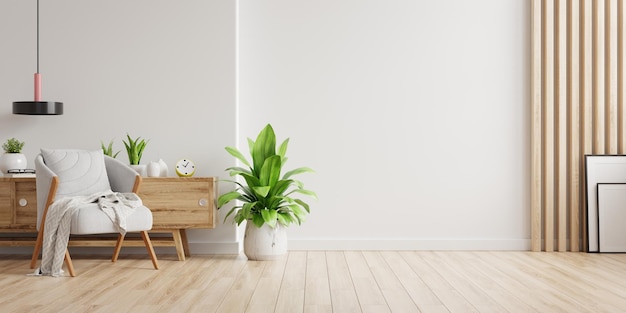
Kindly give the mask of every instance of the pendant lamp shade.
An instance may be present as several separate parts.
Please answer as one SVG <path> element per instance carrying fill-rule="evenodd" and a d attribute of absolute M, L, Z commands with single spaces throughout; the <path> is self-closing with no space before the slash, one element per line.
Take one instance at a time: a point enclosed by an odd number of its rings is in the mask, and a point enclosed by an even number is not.
<path fill-rule="evenodd" d="M 63 115 L 63 102 L 41 101 L 14 101 L 13 104 L 13 114 L 32 115 Z"/>
<path fill-rule="evenodd" d="M 37 0 L 37 52 L 37 71 L 34 76 L 34 101 L 17 101 L 13 102 L 13 114 L 34 115 L 63 115 L 63 102 L 43 101 L 41 99 L 41 75 L 39 72 L 39 0 Z"/>

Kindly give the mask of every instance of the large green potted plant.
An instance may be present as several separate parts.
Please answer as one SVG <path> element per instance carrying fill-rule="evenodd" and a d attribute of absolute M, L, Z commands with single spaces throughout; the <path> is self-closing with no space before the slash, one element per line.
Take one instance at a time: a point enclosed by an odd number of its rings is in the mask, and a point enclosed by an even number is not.
<path fill-rule="evenodd" d="M 272 126 L 268 123 L 254 141 L 248 137 L 251 162 L 237 149 L 233 147 L 225 147 L 226 151 L 247 167 L 231 167 L 226 169 L 232 177 L 239 177 L 240 181 L 226 180 L 236 185 L 235 190 L 222 194 L 218 199 L 218 209 L 231 202 L 236 202 L 226 215 L 225 220 L 232 215 L 235 223 L 239 226 L 242 222 L 247 221 L 244 243 L 244 252 L 250 260 L 262 260 L 273 259 L 285 254 L 287 250 L 287 242 L 285 228 L 294 223 L 300 225 L 310 210 L 309 205 L 296 196 L 301 195 L 317 198 L 316 194 L 312 191 L 304 189 L 303 182 L 293 179 L 295 175 L 314 171 L 307 167 L 301 167 L 283 173 L 283 168 L 287 160 L 286 154 L 289 138 L 283 141 L 281 145 L 276 150 L 276 137 Z"/>
<path fill-rule="evenodd" d="M 5 174 L 12 169 L 25 169 L 27 165 L 27 160 L 24 154 L 21 153 L 25 142 L 17 140 L 16 138 L 11 138 L 1 145 L 5 153 L 0 156 L 0 171 Z"/>

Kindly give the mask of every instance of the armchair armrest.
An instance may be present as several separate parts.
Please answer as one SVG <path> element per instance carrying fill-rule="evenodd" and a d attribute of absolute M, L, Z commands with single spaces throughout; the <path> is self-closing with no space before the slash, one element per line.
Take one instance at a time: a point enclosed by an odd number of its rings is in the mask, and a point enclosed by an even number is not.
<path fill-rule="evenodd" d="M 35 158 L 36 180 L 37 208 L 37 229 L 39 229 L 45 208 L 48 200 L 50 188 L 52 184 L 54 178 L 57 177 L 46 165 L 41 154 L 40 154 Z"/>
<path fill-rule="evenodd" d="M 141 178 L 136 171 L 127 165 L 120 161 L 111 157 L 105 155 L 104 157 L 106 169 L 112 191 L 119 192 L 135 192 L 136 189 L 138 189 Z"/>

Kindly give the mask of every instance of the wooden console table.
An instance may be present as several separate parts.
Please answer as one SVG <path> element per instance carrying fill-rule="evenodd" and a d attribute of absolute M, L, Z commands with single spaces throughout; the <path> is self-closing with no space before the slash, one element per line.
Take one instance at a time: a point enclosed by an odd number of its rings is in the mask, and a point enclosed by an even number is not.
<path fill-rule="evenodd" d="M 187 178 L 169 177 L 143 177 L 139 192 L 144 204 L 153 212 L 153 228 L 152 233 L 171 233 L 173 238 L 166 238 L 155 236 L 152 241 L 154 246 L 172 246 L 176 248 L 179 260 L 183 260 L 190 255 L 186 233 L 186 229 L 197 228 L 215 228 L 215 221 L 216 177 L 191 177 Z M 0 246 L 33 246 L 36 238 L 37 203 L 35 178 L 20 178 L 0 177 L 0 233 L 13 233 L 12 237 L 0 237 Z M 70 240 L 69 246 L 114 246 L 115 241 L 104 238 L 77 238 Z M 143 242 L 127 240 L 124 246 L 142 246 Z"/>

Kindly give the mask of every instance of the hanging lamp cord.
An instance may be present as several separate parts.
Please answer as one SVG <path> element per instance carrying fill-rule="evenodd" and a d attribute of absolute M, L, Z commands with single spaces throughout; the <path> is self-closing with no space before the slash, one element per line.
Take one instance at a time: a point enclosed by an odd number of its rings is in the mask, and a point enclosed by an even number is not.
<path fill-rule="evenodd" d="M 37 68 L 37 73 L 39 73 L 39 0 L 37 0 L 37 20 L 36 24 L 37 28 L 36 33 L 36 41 L 37 39 L 36 46 L 36 52 L 37 60 L 36 64 Z"/>

